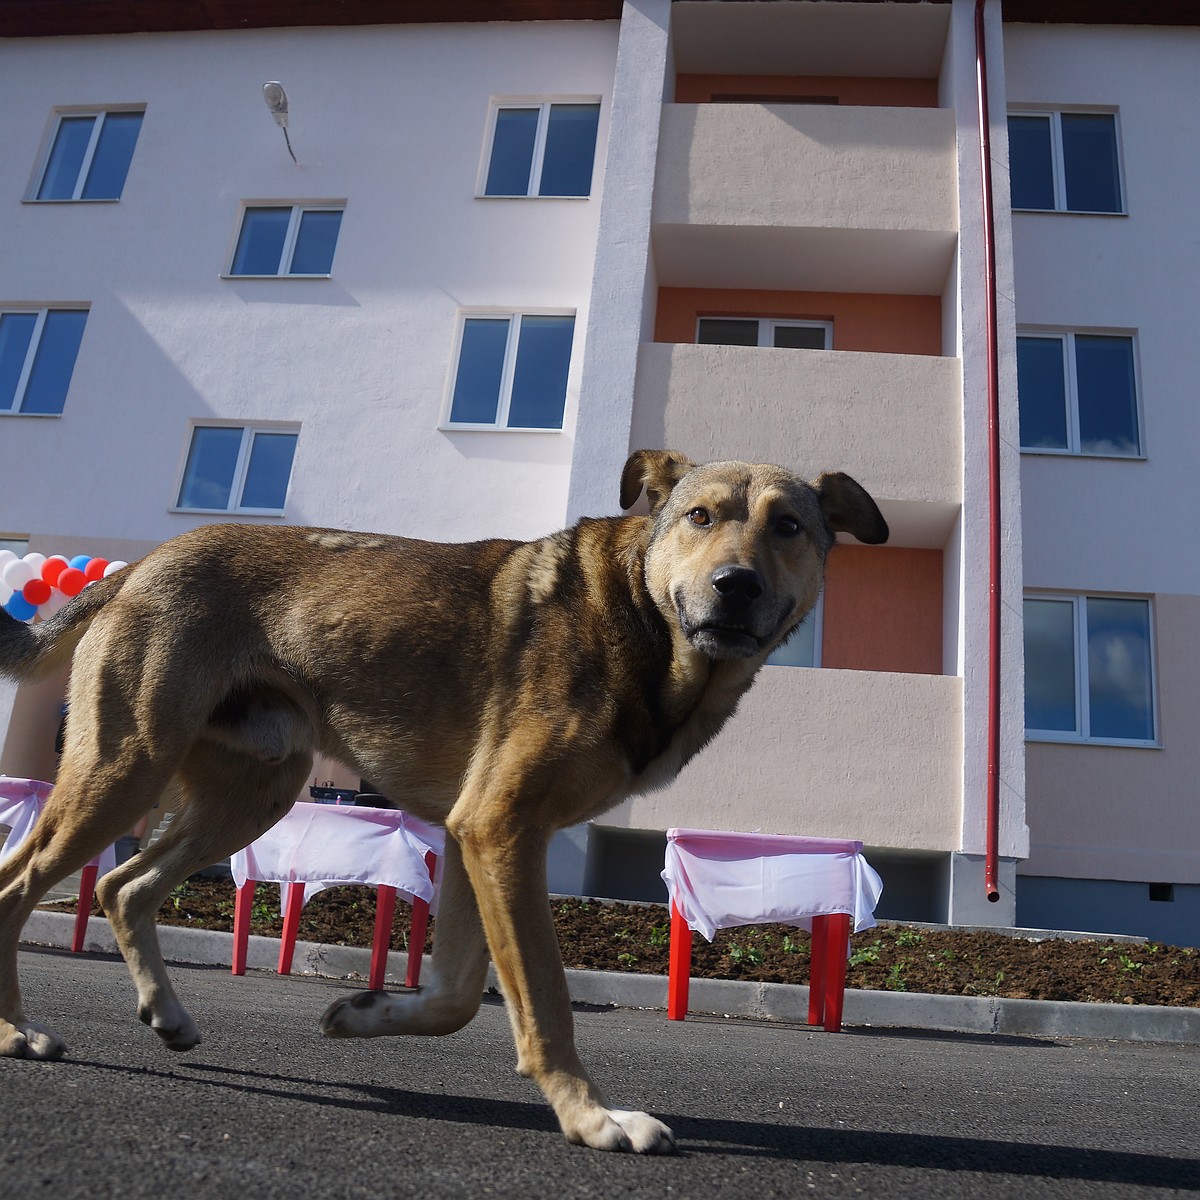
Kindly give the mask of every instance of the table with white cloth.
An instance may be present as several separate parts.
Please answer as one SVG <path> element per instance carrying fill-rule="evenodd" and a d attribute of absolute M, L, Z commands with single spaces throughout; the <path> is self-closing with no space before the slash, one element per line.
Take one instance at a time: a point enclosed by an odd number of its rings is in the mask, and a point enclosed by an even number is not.
<path fill-rule="evenodd" d="M 52 784 L 45 781 L 16 777 L 0 776 L 0 829 L 8 830 L 0 840 L 0 863 L 15 852 L 30 834 L 53 788 Z M 111 844 L 81 869 L 79 893 L 71 948 L 75 953 L 83 950 L 96 880 L 116 867 L 115 848 Z"/>
<path fill-rule="evenodd" d="M 686 1014 L 693 930 L 712 940 L 717 929 L 753 924 L 788 923 L 812 932 L 809 1023 L 840 1030 L 850 933 L 875 926 L 874 911 L 883 888 L 881 880 L 862 855 L 862 842 L 792 836 L 673 828 L 667 832 L 666 864 L 662 873 L 671 900 L 671 935 L 668 1018 L 681 1021 Z"/>
<path fill-rule="evenodd" d="M 443 856 L 445 832 L 401 810 L 298 802 L 278 823 L 230 859 L 236 889 L 233 972 L 244 974 L 254 881 L 277 883 L 282 887 L 284 924 L 278 969 L 281 974 L 289 973 L 303 904 L 322 888 L 356 884 L 377 888 L 377 912 L 370 976 L 372 988 L 382 987 L 396 896 L 401 895 L 414 906 L 406 983 L 416 987 L 425 935 L 425 923 L 436 902 L 436 863 Z"/>

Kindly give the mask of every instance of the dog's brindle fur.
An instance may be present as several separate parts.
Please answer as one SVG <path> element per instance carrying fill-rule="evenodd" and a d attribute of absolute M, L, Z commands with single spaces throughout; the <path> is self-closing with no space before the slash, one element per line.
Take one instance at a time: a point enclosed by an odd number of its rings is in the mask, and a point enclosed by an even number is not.
<path fill-rule="evenodd" d="M 174 1050 L 197 1045 L 201 1033 L 173 992 L 158 947 L 153 918 L 162 900 L 185 877 L 248 844 L 286 813 L 308 778 L 315 750 L 351 766 L 408 811 L 448 829 L 436 945 L 419 992 L 360 992 L 329 1007 L 320 1024 L 330 1037 L 451 1033 L 468 1023 L 480 1004 L 489 952 L 501 979 L 517 1043 L 518 1069 L 541 1087 L 569 1140 L 604 1149 L 671 1150 L 671 1131 L 649 1114 L 608 1108 L 575 1053 L 570 1005 L 545 889 L 545 851 L 552 832 L 596 816 L 629 794 L 666 784 L 727 720 L 768 654 L 791 634 L 816 600 L 826 556 L 839 530 L 871 543 L 886 541 L 888 527 L 867 492 L 842 473 L 823 475 L 812 486 L 781 468 L 732 462 L 696 466 L 676 453 L 638 451 L 620 481 L 623 508 L 647 492 L 650 515 L 588 520 L 536 542 L 490 541 L 458 546 L 295 527 L 211 525 L 170 540 L 135 565 L 93 585 L 48 622 L 28 627 L 0 612 L 0 671 L 21 680 L 72 664 L 69 730 L 56 786 L 28 841 L 0 867 L 0 1055 L 46 1059 L 63 1055 L 62 1040 L 23 1014 L 16 970 L 19 930 L 47 888 L 81 866 L 145 814 L 175 775 L 187 800 L 161 840 L 101 879 L 98 893 L 137 987 L 139 1016 Z"/>

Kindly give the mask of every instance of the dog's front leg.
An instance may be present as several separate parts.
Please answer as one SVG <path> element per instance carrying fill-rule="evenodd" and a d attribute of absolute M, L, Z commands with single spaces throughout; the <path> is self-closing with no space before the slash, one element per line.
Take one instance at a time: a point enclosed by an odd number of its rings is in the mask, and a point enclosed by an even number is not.
<path fill-rule="evenodd" d="M 464 861 L 476 894 L 494 964 L 501 981 L 517 1045 L 519 1073 L 533 1079 L 549 1101 L 568 1140 L 598 1149 L 661 1153 L 675 1150 L 671 1129 L 647 1113 L 609 1108 L 577 1057 L 569 995 L 545 885 L 546 836 L 541 830 L 526 828 L 505 802 L 477 805 L 461 820 L 452 812 L 449 825 L 461 845 Z"/>

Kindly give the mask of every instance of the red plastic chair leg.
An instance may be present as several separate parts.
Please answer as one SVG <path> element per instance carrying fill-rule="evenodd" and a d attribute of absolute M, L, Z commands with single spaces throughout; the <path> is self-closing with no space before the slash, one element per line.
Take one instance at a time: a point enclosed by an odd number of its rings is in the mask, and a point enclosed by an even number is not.
<path fill-rule="evenodd" d="M 390 885 L 380 884 L 377 888 L 377 912 L 374 932 L 369 979 L 369 987 L 373 990 L 382 989 L 386 976 L 386 967 L 396 900 L 396 889 Z"/>
<path fill-rule="evenodd" d="M 692 942 L 692 932 L 672 900 L 671 911 L 667 1016 L 669 1020 L 685 1020 L 688 1004 Z"/>
<path fill-rule="evenodd" d="M 281 976 L 290 974 L 304 898 L 304 884 L 300 882 L 292 882 L 286 885 L 283 921 L 283 927 L 277 971 Z"/>
<path fill-rule="evenodd" d="M 236 890 L 234 917 L 232 974 L 240 976 L 245 974 L 249 931 L 254 893 L 256 884 L 254 880 L 248 880 Z"/>
<path fill-rule="evenodd" d="M 429 904 L 419 898 L 414 898 L 412 909 L 405 987 L 418 988 L 428 924 Z M 437 856 L 432 850 L 426 853 L 425 861 L 432 882 L 436 875 Z"/>
<path fill-rule="evenodd" d="M 850 917 L 846 914 L 834 914 L 826 918 L 826 963 L 824 1027 L 826 1031 L 841 1032 L 850 930 Z"/>
<path fill-rule="evenodd" d="M 827 934 L 828 916 L 815 916 L 812 921 L 808 1025 L 823 1025 L 825 1014 L 825 989 L 828 939 Z"/>
<path fill-rule="evenodd" d="M 73 952 L 79 952 L 83 950 L 98 871 L 98 864 L 92 861 L 81 870 L 81 880 L 71 947 Z"/>

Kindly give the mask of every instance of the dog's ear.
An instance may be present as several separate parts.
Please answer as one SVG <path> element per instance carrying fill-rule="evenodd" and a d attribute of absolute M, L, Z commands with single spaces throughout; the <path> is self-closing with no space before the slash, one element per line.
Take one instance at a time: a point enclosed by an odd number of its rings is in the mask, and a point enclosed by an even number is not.
<path fill-rule="evenodd" d="M 883 544 L 890 536 L 887 523 L 871 496 L 851 477 L 841 472 L 828 472 L 820 475 L 813 485 L 817 492 L 823 513 L 831 529 L 835 532 L 845 531 L 854 535 L 859 541 L 869 544 Z"/>
<path fill-rule="evenodd" d="M 629 457 L 622 473 L 620 492 L 620 502 L 623 509 L 629 509 L 636 503 L 644 486 L 652 515 L 656 515 L 674 487 L 685 474 L 697 464 L 679 452 L 667 451 L 637 450 Z"/>

